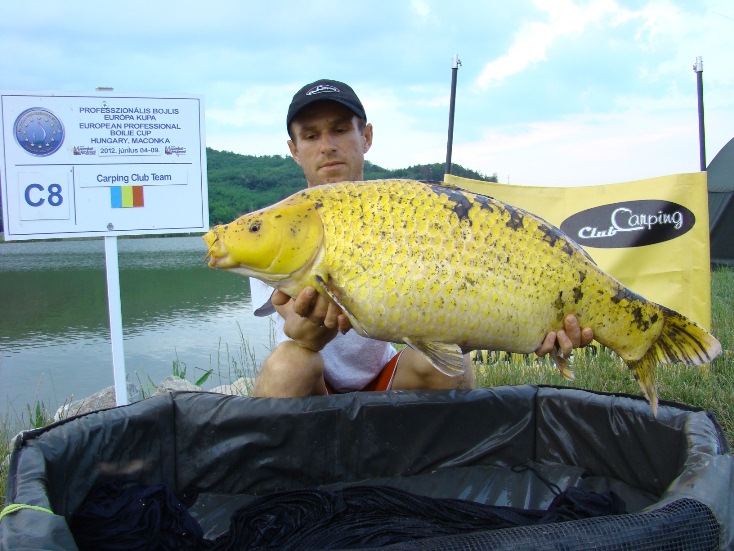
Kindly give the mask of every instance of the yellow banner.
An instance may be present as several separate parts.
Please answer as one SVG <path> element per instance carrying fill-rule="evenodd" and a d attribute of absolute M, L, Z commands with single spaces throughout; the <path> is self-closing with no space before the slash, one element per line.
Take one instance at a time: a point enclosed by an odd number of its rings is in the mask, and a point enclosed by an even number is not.
<path fill-rule="evenodd" d="M 521 186 L 479 181 L 446 175 L 444 181 L 474 192 L 490 196 L 536 214 L 563 230 L 586 250 L 599 266 L 638 294 L 687 316 L 709 329 L 711 320 L 710 263 L 707 181 L 705 171 L 607 185 L 576 187 L 551 187 Z"/>

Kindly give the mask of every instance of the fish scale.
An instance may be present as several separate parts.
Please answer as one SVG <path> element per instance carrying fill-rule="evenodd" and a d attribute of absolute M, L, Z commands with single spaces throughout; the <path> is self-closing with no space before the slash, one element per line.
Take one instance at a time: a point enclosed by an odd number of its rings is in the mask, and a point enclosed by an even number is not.
<path fill-rule="evenodd" d="M 466 326 L 476 322 L 466 319 L 461 309 L 479 298 L 477 285 L 466 285 L 466 278 L 461 278 L 463 301 L 455 300 L 456 267 L 451 260 L 471 254 L 472 235 L 466 223 L 458 225 L 449 219 L 457 215 L 448 209 L 425 204 L 418 195 L 391 196 L 389 191 L 381 201 L 370 196 L 360 197 L 358 188 L 345 188 L 343 193 L 321 198 L 325 231 L 324 246 L 324 262 L 330 266 L 329 272 L 332 289 L 343 298 L 343 303 L 375 339 L 394 335 L 396 331 L 408 336 L 418 323 L 425 329 L 427 339 L 438 336 L 435 326 L 443 328 L 448 324 L 456 329 L 453 339 L 459 342 L 469 340 Z M 336 227 L 349 227 L 354 249 L 347 255 L 339 247 L 342 232 L 327 230 Z M 393 317 L 386 317 L 372 305 L 382 304 L 385 291 L 389 292 L 396 289 L 385 306 L 393 311 Z M 380 214 L 380 232 L 369 231 L 374 225 L 376 211 Z M 468 276 L 476 268 L 477 262 L 469 262 L 463 267 Z M 455 233 L 441 233 L 440 228 L 455 227 Z M 430 222 L 426 212 L 431 210 L 436 214 Z M 405 212 L 416 212 L 414 217 L 405 217 Z M 338 212 L 342 222 L 336 221 L 333 214 Z M 347 204 L 346 210 L 335 208 L 341 204 Z M 359 256 L 359 262 L 352 262 L 352 255 Z M 438 202 L 444 208 L 448 202 L 444 199 Z M 414 269 L 416 265 L 424 267 L 419 271 Z M 434 316 L 436 311 L 442 311 L 442 315 Z M 405 237 L 415 236 L 414 241 Z"/>
<path fill-rule="evenodd" d="M 404 180 L 387 180 L 323 185 L 299 192 L 275 205 L 244 216 L 227 225 L 218 226 L 205 235 L 212 267 L 231 269 L 263 281 L 293 296 L 309 285 L 343 309 L 356 331 L 372 338 L 408 344 L 427 357 L 443 373 L 454 374 L 464 369 L 461 354 L 477 348 L 525 353 L 536 350 L 548 332 L 562 329 L 565 314 L 574 313 L 582 327 L 592 327 L 596 340 L 615 351 L 629 365 L 655 411 L 658 399 L 653 373 L 658 363 L 683 362 L 698 365 L 711 361 L 721 352 L 721 344 L 700 326 L 680 314 L 637 295 L 595 265 L 586 252 L 562 232 L 535 215 L 486 196 L 471 193 L 455 187 Z M 556 354 L 554 359 L 565 377 L 573 376 L 569 364 Z"/>
<path fill-rule="evenodd" d="M 510 215 L 496 216 L 472 202 L 468 218 L 459 219 L 447 195 L 434 195 L 435 201 L 426 203 L 424 196 L 401 194 L 402 183 L 397 182 L 388 190 L 379 190 L 392 201 L 372 202 L 369 194 L 357 202 L 349 195 L 360 192 L 356 187 L 319 199 L 325 228 L 350 227 L 355 249 L 351 254 L 361 256 L 358 263 L 352 261 L 352 256 L 339 248 L 342 232 L 326 230 L 324 262 L 330 267 L 329 273 L 335 292 L 341 296 L 344 303 L 374 338 L 394 337 L 396 331 L 405 335 L 415 333 L 415 324 L 420 322 L 425 338 L 447 338 L 446 326 L 453 328 L 452 341 L 469 347 L 479 339 L 473 335 L 482 330 L 479 340 L 485 341 L 490 325 L 503 325 L 505 340 L 494 342 L 493 346 L 531 351 L 538 347 L 545 333 L 545 324 L 534 326 L 518 321 L 526 318 L 522 309 L 504 307 L 507 301 L 517 302 L 518 290 L 523 288 L 528 274 L 517 269 L 515 259 L 524 256 L 521 250 L 507 250 L 509 242 L 489 252 L 497 258 L 487 260 L 483 246 L 491 234 L 510 221 Z M 382 290 L 382 281 L 403 281 L 389 306 L 395 313 L 392 320 L 375 316 L 371 305 L 382 302 L 382 296 L 374 296 Z M 478 283 L 487 281 L 486 265 L 504 268 L 495 270 L 493 289 L 503 291 L 491 293 L 494 300 L 485 301 L 485 290 Z M 381 207 L 384 222 L 379 233 L 371 231 L 376 205 Z M 376 276 L 369 280 L 356 274 L 370 271 Z M 561 322 L 564 312 L 553 315 L 555 323 Z M 415 212 L 417 216 L 405 219 L 404 212 Z M 421 266 L 423 270 L 410 272 L 409 266 Z M 433 213 L 429 232 L 427 211 Z M 454 231 L 440 233 L 440 228 L 450 228 Z M 519 303 L 529 305 L 532 296 Z M 335 212 L 339 214 L 341 223 L 334 219 Z M 346 204 L 348 209 L 339 209 L 340 204 Z M 507 334 L 507 327 L 515 329 Z M 397 256 L 394 249 L 401 251 Z"/>

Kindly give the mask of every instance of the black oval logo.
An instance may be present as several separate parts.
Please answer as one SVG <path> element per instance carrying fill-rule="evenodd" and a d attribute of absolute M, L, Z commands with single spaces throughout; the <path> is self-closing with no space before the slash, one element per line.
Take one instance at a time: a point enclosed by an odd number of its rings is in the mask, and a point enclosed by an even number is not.
<path fill-rule="evenodd" d="M 584 247 L 609 248 L 629 248 L 650 245 L 665 242 L 676 238 L 688 232 L 695 224 L 695 216 L 692 211 L 679 204 L 663 200 L 635 200 L 599 206 L 576 213 L 565 220 L 561 225 L 561 229 L 575 241 Z"/>

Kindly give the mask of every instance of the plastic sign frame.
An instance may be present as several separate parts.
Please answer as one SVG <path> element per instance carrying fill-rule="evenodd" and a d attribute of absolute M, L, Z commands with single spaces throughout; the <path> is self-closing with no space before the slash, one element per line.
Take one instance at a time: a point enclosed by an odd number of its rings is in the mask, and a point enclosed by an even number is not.
<path fill-rule="evenodd" d="M 199 232 L 209 230 L 203 97 L 187 95 L 131 95 L 112 92 L 84 93 L 41 92 L 0 92 L 0 186 L 2 193 L 3 223 L 6 240 L 118 236 Z"/>

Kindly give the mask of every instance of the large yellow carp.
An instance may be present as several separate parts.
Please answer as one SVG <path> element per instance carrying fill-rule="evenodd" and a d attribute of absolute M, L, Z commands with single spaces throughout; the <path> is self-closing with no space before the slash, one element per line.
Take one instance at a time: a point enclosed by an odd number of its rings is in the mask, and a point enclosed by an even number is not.
<path fill-rule="evenodd" d="M 574 312 L 581 326 L 593 328 L 595 339 L 613 350 L 629 365 L 655 412 L 658 398 L 653 374 L 658 363 L 682 362 L 697 365 L 712 361 L 721 351 L 721 344 L 701 326 L 672 310 L 644 299 L 598 268 L 588 255 L 560 230 L 536 216 L 494 199 L 445 185 L 403 180 L 386 180 L 322 185 L 299 192 L 272 206 L 240 217 L 231 223 L 215 227 L 205 235 L 211 267 L 229 269 L 256 278 L 294 297 L 308 285 L 341 307 L 358 333 L 375 339 L 405 343 L 427 356 L 436 368 L 449 375 L 463 371 L 462 354 L 480 348 L 525 353 L 535 351 L 549 331 L 562 329 L 564 314 Z M 572 377 L 570 366 L 556 355 L 555 359 L 565 376 Z"/>

